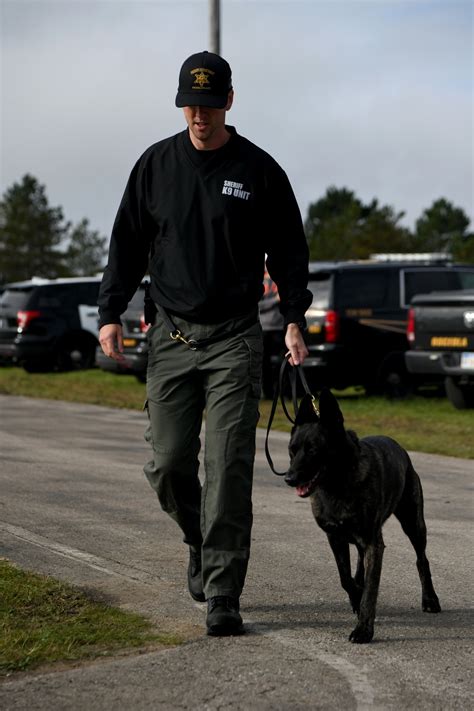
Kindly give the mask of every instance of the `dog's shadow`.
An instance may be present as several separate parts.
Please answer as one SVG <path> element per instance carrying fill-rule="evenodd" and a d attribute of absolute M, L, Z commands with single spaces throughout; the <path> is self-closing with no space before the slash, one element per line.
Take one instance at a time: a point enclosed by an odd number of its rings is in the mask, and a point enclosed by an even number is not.
<path fill-rule="evenodd" d="M 443 609 L 442 615 L 432 615 L 414 607 L 409 609 L 381 604 L 375 622 L 375 636 L 373 642 L 420 642 L 434 640 L 473 640 L 474 609 L 466 608 Z M 248 632 L 260 635 L 286 630 L 310 629 L 316 632 L 322 630 L 328 631 L 346 629 L 346 639 L 356 623 L 356 615 L 352 613 L 347 604 L 318 602 L 313 604 L 303 603 L 286 603 L 271 605 L 246 605 L 245 611 L 250 619 L 246 624 Z"/>

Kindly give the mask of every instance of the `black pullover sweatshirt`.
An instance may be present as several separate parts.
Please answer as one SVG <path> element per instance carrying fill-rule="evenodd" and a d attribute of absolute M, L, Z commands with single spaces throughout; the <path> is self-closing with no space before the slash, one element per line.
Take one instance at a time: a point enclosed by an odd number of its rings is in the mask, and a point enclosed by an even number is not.
<path fill-rule="evenodd" d="M 238 134 L 233 127 L 226 126 L 232 137 L 218 150 L 203 151 L 195 150 L 187 130 L 150 146 L 135 164 L 127 184 L 112 231 L 108 261 L 99 293 L 99 325 L 121 322 L 120 317 L 147 271 L 150 275 L 152 299 L 170 312 L 192 322 L 213 323 L 244 315 L 255 310 L 264 290 L 262 286 L 265 254 L 269 273 L 278 286 L 281 311 L 286 322 L 304 322 L 304 314 L 313 299 L 307 288 L 308 272 L 308 251 L 298 206 L 286 174 L 271 156 Z"/>

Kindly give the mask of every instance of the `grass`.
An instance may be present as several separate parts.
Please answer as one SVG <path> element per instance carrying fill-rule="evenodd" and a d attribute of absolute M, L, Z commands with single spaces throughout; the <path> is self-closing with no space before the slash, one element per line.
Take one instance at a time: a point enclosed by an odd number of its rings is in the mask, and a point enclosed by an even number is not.
<path fill-rule="evenodd" d="M 142 616 L 112 607 L 69 585 L 48 577 L 22 571 L 6 560 L 0 559 L 0 674 L 6 674 L 60 661 L 84 660 L 108 655 L 119 650 L 160 645 L 174 645 L 180 642 L 177 636 L 158 634 L 151 622 Z"/>
<path fill-rule="evenodd" d="M 390 401 L 381 397 L 367 397 L 354 390 L 336 393 L 348 427 L 354 429 L 359 436 L 384 433 L 396 439 L 405 447 L 410 450 L 474 459 L 474 410 L 459 411 L 455 409 L 446 398 L 433 397 L 428 394 L 407 399 Z M 118 375 L 97 369 L 64 373 L 44 373 L 30 374 L 19 368 L 0 368 L 0 393 L 87 403 L 121 408 L 142 409 L 145 397 L 145 386 L 130 375 Z M 274 424 L 275 429 L 289 430 L 290 426 L 279 406 Z M 262 400 L 260 426 L 266 427 L 271 405 L 269 401 Z"/>
<path fill-rule="evenodd" d="M 18 367 L 2 367 L 0 371 L 0 394 L 16 395 L 101 405 L 110 407 L 134 409 L 142 409 L 145 398 L 145 386 L 139 382 L 133 375 L 119 375 L 96 369 L 58 373 L 37 373 L 31 374 Z"/>

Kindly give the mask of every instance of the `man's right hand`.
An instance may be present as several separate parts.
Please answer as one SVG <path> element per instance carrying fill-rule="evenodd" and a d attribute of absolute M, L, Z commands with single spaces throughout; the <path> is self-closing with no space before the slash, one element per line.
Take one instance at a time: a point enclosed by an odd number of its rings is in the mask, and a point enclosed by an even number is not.
<path fill-rule="evenodd" d="M 122 326 L 119 324 L 106 324 L 100 328 L 99 335 L 99 341 L 105 355 L 122 364 L 126 364 L 126 360 L 123 354 L 123 335 Z"/>
<path fill-rule="evenodd" d="M 292 366 L 297 365 L 302 365 L 309 353 L 299 326 L 294 323 L 289 323 L 287 327 L 285 338 L 285 344 L 288 349 L 287 355 L 291 355 L 289 362 Z"/>

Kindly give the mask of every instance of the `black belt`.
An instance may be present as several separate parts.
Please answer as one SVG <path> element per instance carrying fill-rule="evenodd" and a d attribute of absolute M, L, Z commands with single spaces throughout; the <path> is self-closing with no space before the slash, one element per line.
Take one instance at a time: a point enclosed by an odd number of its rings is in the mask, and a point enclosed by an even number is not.
<path fill-rule="evenodd" d="M 230 337 L 238 334 L 257 323 L 257 317 L 254 313 L 233 329 L 216 334 L 208 338 L 199 340 L 191 339 L 186 338 L 180 330 L 175 325 L 164 307 L 156 303 L 151 299 L 149 282 L 145 282 L 144 316 L 146 324 L 153 324 L 155 320 L 156 312 L 160 314 L 169 332 L 170 338 L 175 341 L 179 341 L 183 343 L 192 350 L 197 350 Z"/>
<path fill-rule="evenodd" d="M 244 331 L 257 323 L 257 317 L 253 314 L 243 321 L 236 327 L 230 330 L 224 331 L 204 339 L 198 340 L 186 338 L 180 330 L 176 326 L 163 306 L 155 304 L 156 308 L 169 332 L 170 338 L 175 341 L 179 341 L 186 345 L 191 350 L 197 350 L 235 335 Z"/>

